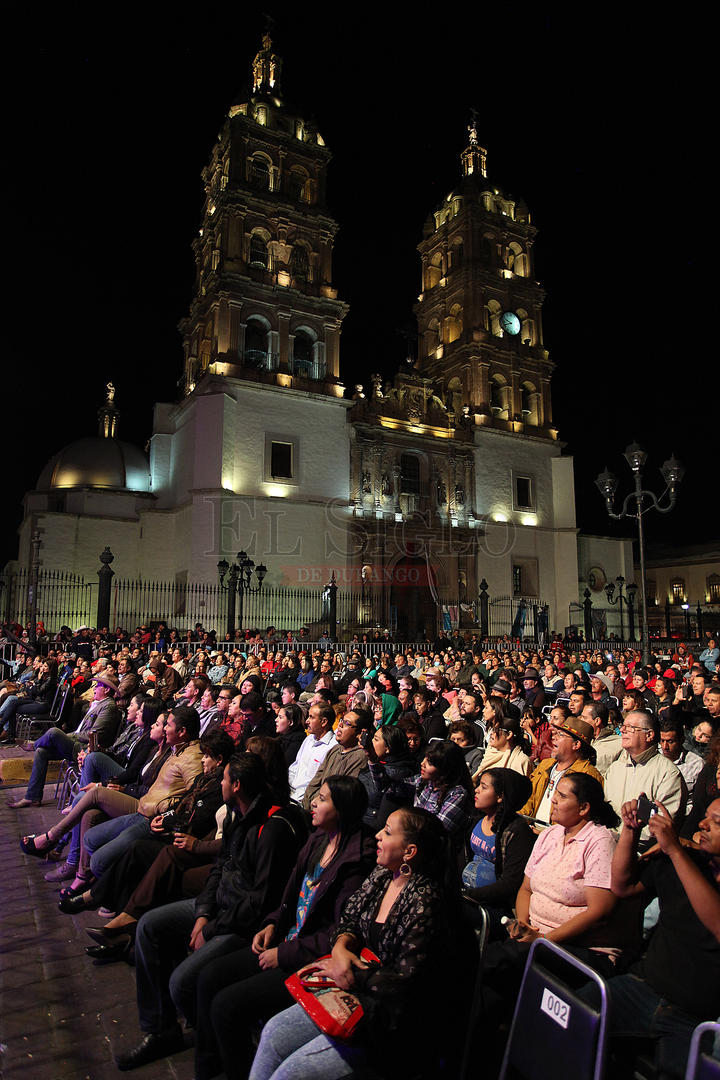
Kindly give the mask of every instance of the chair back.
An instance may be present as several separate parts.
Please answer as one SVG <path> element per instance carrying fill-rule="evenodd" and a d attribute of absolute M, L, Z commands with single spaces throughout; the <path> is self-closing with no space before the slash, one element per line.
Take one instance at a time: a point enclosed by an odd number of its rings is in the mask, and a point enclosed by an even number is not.
<path fill-rule="evenodd" d="M 478 960 L 472 1001 L 466 1028 L 466 1034 L 460 1076 L 460 1080 L 469 1080 L 477 1064 L 472 1055 L 473 1041 L 478 1021 L 482 1011 L 483 1002 L 482 995 L 482 984 L 484 965 L 484 957 L 489 935 L 489 919 L 487 910 L 478 904 L 477 911 L 478 925 L 474 927 L 474 931 L 478 950 Z"/>
<path fill-rule="evenodd" d="M 705 1022 L 698 1025 L 693 1033 L 686 1072 L 686 1080 L 720 1080 L 720 1061 L 717 1057 L 715 1047 L 720 1037 L 720 1022 Z"/>
<path fill-rule="evenodd" d="M 498 1080 L 601 1080 L 604 1068 L 607 1037 L 608 996 L 605 982 L 595 971 L 555 944 L 544 939 L 537 939 L 530 949 Z M 600 1007 L 595 1006 L 582 999 L 577 992 L 578 986 L 593 981 L 600 991 Z"/>

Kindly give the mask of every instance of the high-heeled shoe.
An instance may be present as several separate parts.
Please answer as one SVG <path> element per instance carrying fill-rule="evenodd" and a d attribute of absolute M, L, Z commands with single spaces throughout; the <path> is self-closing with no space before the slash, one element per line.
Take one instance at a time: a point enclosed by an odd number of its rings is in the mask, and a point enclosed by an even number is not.
<path fill-rule="evenodd" d="M 59 902 L 58 907 L 61 912 L 68 914 L 76 914 L 88 910 L 93 910 L 97 905 L 92 902 L 85 902 L 83 892 L 79 894 L 63 898 Z"/>
<path fill-rule="evenodd" d="M 93 959 L 105 963 L 110 963 L 123 960 L 132 965 L 134 961 L 133 954 L 133 943 L 129 940 L 120 940 L 111 944 L 93 945 L 85 947 L 85 953 Z"/>
<path fill-rule="evenodd" d="M 122 942 L 127 943 L 131 941 L 134 937 L 136 924 L 129 924 L 118 928 L 96 927 L 86 927 L 86 932 L 98 945 L 115 945 Z"/>
<path fill-rule="evenodd" d="M 53 841 L 49 834 L 31 834 L 21 838 L 20 843 L 22 849 L 25 854 L 40 858 L 45 858 L 55 845 L 55 841 Z M 37 841 L 38 835 L 45 836 L 45 841 L 42 846 L 38 846 Z"/>

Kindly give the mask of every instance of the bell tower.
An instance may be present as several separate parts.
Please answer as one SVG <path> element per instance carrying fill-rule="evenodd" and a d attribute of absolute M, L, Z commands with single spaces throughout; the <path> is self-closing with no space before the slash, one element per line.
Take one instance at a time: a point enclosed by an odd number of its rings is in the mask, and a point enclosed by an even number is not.
<path fill-rule="evenodd" d="M 436 380 L 450 409 L 481 424 L 512 432 L 555 438 L 551 410 L 550 385 L 552 365 L 542 337 L 542 306 L 545 293 L 533 278 L 533 244 L 536 232 L 526 203 L 506 194 L 487 176 L 487 150 L 479 144 L 475 116 L 468 128 L 468 143 L 461 155 L 462 174 L 459 184 L 427 220 L 419 250 L 422 262 L 422 290 L 415 308 L 419 328 L 418 369 L 421 375 Z"/>
<path fill-rule="evenodd" d="M 284 105 L 281 89 L 282 60 L 275 53 L 268 33 L 251 65 L 251 93 L 231 107 L 203 175 L 205 199 L 202 221 L 194 246 L 197 274 L 189 316 L 180 324 L 184 345 L 184 393 L 189 394 L 206 373 L 343 397 L 343 387 L 339 378 L 339 340 L 342 321 L 347 311 L 332 283 L 332 252 L 337 225 L 325 209 L 326 171 L 331 155 L 315 125 Z"/>

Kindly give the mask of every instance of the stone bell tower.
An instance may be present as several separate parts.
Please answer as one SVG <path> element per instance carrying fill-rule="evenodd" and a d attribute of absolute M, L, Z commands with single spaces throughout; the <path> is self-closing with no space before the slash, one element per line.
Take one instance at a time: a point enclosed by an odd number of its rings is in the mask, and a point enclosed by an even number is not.
<path fill-rule="evenodd" d="M 341 397 L 343 389 L 339 376 L 339 344 L 341 324 L 347 310 L 332 284 L 332 254 L 337 225 L 325 208 L 326 171 L 331 155 L 315 125 L 284 105 L 281 89 L 282 60 L 274 53 L 270 36 L 266 33 L 251 66 L 251 92 L 232 106 L 203 174 L 205 200 L 201 226 L 194 244 L 197 272 L 195 290 L 189 315 L 181 324 L 185 351 L 184 392 L 190 394 L 204 374 L 221 375 Z"/>

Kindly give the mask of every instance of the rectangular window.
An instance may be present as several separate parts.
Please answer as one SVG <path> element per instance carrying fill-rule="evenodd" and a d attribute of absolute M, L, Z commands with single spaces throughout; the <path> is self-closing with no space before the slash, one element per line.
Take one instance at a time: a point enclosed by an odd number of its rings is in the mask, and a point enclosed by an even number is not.
<path fill-rule="evenodd" d="M 515 475 L 514 480 L 514 495 L 515 509 L 522 510 L 533 510 L 535 505 L 534 496 L 534 483 L 531 477 Z"/>
<path fill-rule="evenodd" d="M 522 595 L 523 590 L 522 587 L 522 567 L 518 565 L 514 565 L 512 569 L 513 589 L 514 595 Z"/>
<path fill-rule="evenodd" d="M 271 452 L 270 471 L 272 479 L 293 479 L 293 447 L 291 443 L 285 443 L 272 441 L 271 446 Z"/>
<path fill-rule="evenodd" d="M 266 432 L 264 439 L 264 454 L 263 477 L 265 483 L 298 486 L 301 482 L 301 468 L 300 439 L 289 437 L 283 432 Z"/>

